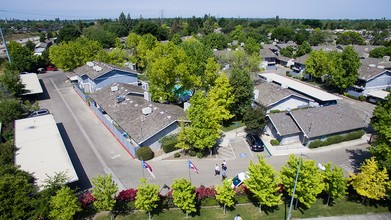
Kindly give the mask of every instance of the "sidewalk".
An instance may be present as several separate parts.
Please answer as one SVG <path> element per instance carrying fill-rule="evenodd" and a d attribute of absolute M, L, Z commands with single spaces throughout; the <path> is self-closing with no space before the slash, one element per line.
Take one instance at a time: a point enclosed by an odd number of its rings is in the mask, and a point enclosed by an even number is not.
<path fill-rule="evenodd" d="M 376 214 L 370 214 L 358 215 L 340 216 L 325 217 L 311 218 L 306 218 L 306 220 L 387 220 L 391 219 L 391 213 L 378 213 Z"/>

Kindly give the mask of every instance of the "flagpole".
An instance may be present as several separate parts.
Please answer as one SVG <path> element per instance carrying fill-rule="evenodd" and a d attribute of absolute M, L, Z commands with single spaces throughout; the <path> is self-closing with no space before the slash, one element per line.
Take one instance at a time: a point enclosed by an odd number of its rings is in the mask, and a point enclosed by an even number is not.
<path fill-rule="evenodd" d="M 141 163 L 142 167 L 141 165 L 143 177 L 145 180 L 144 169 L 144 162 L 141 157 Z"/>
<path fill-rule="evenodd" d="M 192 182 L 191 177 L 189 163 L 190 165 L 189 158 L 188 161 L 188 171 L 189 175 L 190 183 Z"/>

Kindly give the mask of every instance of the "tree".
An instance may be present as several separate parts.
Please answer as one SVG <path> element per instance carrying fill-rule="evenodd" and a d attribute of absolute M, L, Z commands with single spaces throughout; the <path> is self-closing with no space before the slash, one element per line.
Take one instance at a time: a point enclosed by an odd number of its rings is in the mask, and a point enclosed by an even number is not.
<path fill-rule="evenodd" d="M 247 53 L 250 54 L 255 54 L 259 55 L 259 52 L 261 48 L 259 47 L 261 47 L 259 43 L 254 38 L 250 37 L 245 41 L 245 43 L 244 48 Z"/>
<path fill-rule="evenodd" d="M 351 184 L 358 194 L 362 196 L 362 200 L 363 204 L 366 198 L 378 200 L 385 198 L 387 194 L 386 194 L 391 184 L 388 182 L 389 178 L 387 171 L 384 167 L 381 171 L 378 166 L 376 161 L 374 157 L 369 158 L 371 159 L 366 159 L 359 169 L 361 171 L 357 174 L 350 174 L 350 178 Z"/>
<path fill-rule="evenodd" d="M 50 47 L 49 50 L 50 51 L 49 58 L 52 64 L 61 69 L 68 71 L 76 68 L 83 65 L 88 61 L 92 61 L 102 49 L 102 46 L 96 41 L 90 40 L 86 38 L 82 37 L 74 41 L 67 42 L 63 42 L 56 46 L 55 45 Z"/>
<path fill-rule="evenodd" d="M 283 42 L 287 42 L 291 40 L 293 40 L 294 32 L 291 28 L 287 27 L 279 26 L 272 31 L 271 39 L 276 39 Z"/>
<path fill-rule="evenodd" d="M 295 182 L 295 179 L 298 168 L 299 160 L 302 160 L 298 176 L 294 198 L 296 198 L 296 203 L 295 207 L 297 208 L 297 204 L 299 200 L 303 204 L 308 208 L 316 201 L 316 196 L 323 191 L 324 187 L 323 177 L 316 164 L 314 160 L 304 160 L 303 158 L 290 155 L 286 165 L 283 166 L 280 172 L 280 176 L 282 184 L 287 191 L 288 195 L 292 195 L 293 190 Z"/>
<path fill-rule="evenodd" d="M 43 32 L 41 32 L 39 36 L 40 42 L 45 42 L 46 38 L 46 34 Z"/>
<path fill-rule="evenodd" d="M 365 45 L 365 41 L 361 35 L 359 33 L 351 31 L 346 31 L 348 32 L 344 32 L 340 34 L 339 34 L 336 42 L 337 44 L 348 45 Z"/>
<path fill-rule="evenodd" d="M 190 184 L 192 183 L 184 178 L 180 178 L 182 179 L 175 179 L 173 184 L 172 185 L 173 193 L 172 193 L 174 205 L 186 212 L 186 216 L 187 218 L 189 213 L 196 212 L 196 201 L 195 199 L 196 195 L 195 191 L 195 187 Z"/>
<path fill-rule="evenodd" d="M 75 40 L 79 37 L 81 36 L 81 30 L 78 29 L 75 25 L 69 24 L 67 25 L 66 25 L 61 29 L 60 30 L 57 36 L 57 42 L 58 44 L 64 41 L 67 42 Z"/>
<path fill-rule="evenodd" d="M 185 148 L 195 148 L 201 152 L 205 149 L 211 148 L 215 145 L 216 141 L 221 135 L 221 126 L 219 118 L 215 118 L 217 112 L 212 112 L 213 109 L 208 109 L 208 101 L 206 95 L 201 90 L 197 90 L 190 100 L 190 107 L 186 110 L 187 115 L 187 119 L 190 121 L 190 125 L 185 127 L 180 130 L 180 136 L 186 136 L 186 138 L 180 143 L 176 146 L 181 146 Z"/>
<path fill-rule="evenodd" d="M 313 51 L 310 53 L 308 58 L 306 62 L 306 73 L 310 74 L 311 76 L 312 77 L 319 78 L 323 76 L 324 75 L 329 74 L 328 69 L 329 64 L 329 60 L 327 56 L 327 53 L 322 50 L 316 50 L 318 51 Z"/>
<path fill-rule="evenodd" d="M 201 40 L 201 42 L 209 48 L 212 49 L 216 49 L 221 50 L 227 47 L 227 45 L 229 42 L 229 38 L 227 35 L 219 33 L 212 33 L 208 35 L 203 37 Z"/>
<path fill-rule="evenodd" d="M 141 178 L 140 181 L 141 184 L 138 187 L 135 203 L 136 208 L 143 211 L 148 212 L 149 219 L 151 219 L 151 211 L 153 211 L 158 205 L 159 200 L 160 202 L 159 194 L 159 190 L 160 186 L 156 185 L 148 184 L 145 178 Z"/>
<path fill-rule="evenodd" d="M 305 54 L 309 54 L 312 50 L 312 49 L 310 45 L 307 41 L 305 41 L 300 45 L 298 46 L 297 53 L 296 51 L 295 57 L 299 57 L 305 55 Z"/>
<path fill-rule="evenodd" d="M 18 99 L 4 98 L 6 99 L 0 99 L 0 120 L 2 123 L 6 123 L 11 122 L 15 120 L 20 118 L 25 111 L 24 108 L 23 103 Z"/>
<path fill-rule="evenodd" d="M 81 208 L 77 198 L 73 190 L 66 186 L 62 187 L 61 188 L 61 189 L 57 191 L 56 195 L 51 197 L 50 202 L 50 206 L 51 210 L 49 216 L 54 219 L 64 220 L 68 220 L 72 219 L 75 214 L 79 211 L 81 211 Z"/>
<path fill-rule="evenodd" d="M 251 107 L 247 109 L 244 115 L 242 120 L 246 126 L 247 129 L 250 130 L 262 130 L 265 126 L 267 121 L 266 118 L 266 111 L 264 107 L 262 106 L 263 107 L 259 107 L 253 108 Z"/>
<path fill-rule="evenodd" d="M 10 55 L 11 61 L 12 62 L 8 68 L 11 70 L 14 70 L 19 72 L 26 71 L 33 71 L 32 66 L 33 68 L 33 51 L 32 51 L 27 47 L 20 44 L 14 41 L 10 41 L 10 43 L 6 46 L 8 46 L 8 50 Z"/>
<path fill-rule="evenodd" d="M 151 34 L 144 34 L 146 35 L 142 35 L 139 42 L 136 47 L 136 54 L 138 62 L 138 67 L 142 69 L 146 68 L 148 63 L 147 60 L 147 55 L 148 51 L 154 49 L 158 44 L 157 38 Z"/>
<path fill-rule="evenodd" d="M 115 199 L 115 195 L 118 191 L 118 187 L 116 183 L 112 180 L 112 176 L 110 173 L 109 175 L 103 176 L 98 175 L 98 177 L 92 179 L 92 184 L 93 182 L 94 187 L 92 190 L 92 194 L 96 200 L 94 201 L 94 205 L 97 209 L 99 211 L 109 211 L 111 212 L 114 206 L 116 201 Z"/>
<path fill-rule="evenodd" d="M 327 35 L 318 28 L 316 28 L 314 32 L 310 35 L 309 40 L 308 39 L 309 43 L 313 46 L 316 46 L 321 44 L 325 42 L 326 36 Z"/>
<path fill-rule="evenodd" d="M 328 195 L 327 201 L 327 205 L 329 205 L 330 199 L 331 198 L 336 200 L 342 198 L 346 193 L 347 183 L 348 179 L 344 177 L 344 174 L 343 169 L 334 164 L 334 166 L 333 167 L 331 163 L 327 163 L 325 166 L 324 176 L 325 190 L 325 191 Z"/>
<path fill-rule="evenodd" d="M 250 108 L 253 101 L 254 96 L 253 93 L 253 83 L 250 77 L 250 74 L 246 70 L 238 68 L 234 68 L 233 70 L 232 68 L 231 74 L 229 79 L 231 87 L 233 88 L 234 102 L 231 106 L 230 112 L 240 117 L 244 114 L 247 109 Z"/>
<path fill-rule="evenodd" d="M 223 73 L 218 76 L 218 77 L 215 81 L 214 85 L 209 91 L 207 95 L 208 103 L 208 107 L 207 108 L 209 112 L 214 114 L 214 118 L 221 124 L 224 120 L 228 120 L 234 116 L 230 113 L 229 108 L 233 104 L 234 100 L 233 89 L 230 84 L 227 76 Z"/>
<path fill-rule="evenodd" d="M 4 73 L 0 75 L 0 89 L 5 93 L 12 97 L 19 96 L 25 92 L 25 86 L 21 81 L 20 76 L 18 71 L 14 70 L 12 70 L 6 67 L 4 70 Z"/>
<path fill-rule="evenodd" d="M 278 185 L 279 182 L 278 177 L 272 166 L 266 163 L 266 161 L 263 156 L 258 156 L 258 164 L 254 164 L 251 160 L 248 168 L 249 174 L 249 178 L 244 181 L 244 183 L 252 193 L 257 200 L 259 204 L 259 208 L 261 212 L 261 206 L 265 205 L 269 207 L 276 206 L 281 204 L 281 194 L 277 192 L 280 188 Z"/>
<path fill-rule="evenodd" d="M 286 57 L 293 58 L 294 56 L 293 51 L 294 53 L 294 49 L 293 46 L 290 45 L 286 47 L 281 49 L 280 51 L 281 55 L 285 56 Z"/>
<path fill-rule="evenodd" d="M 391 110 L 391 95 L 387 95 L 384 102 L 378 102 L 373 112 L 373 116 L 371 119 L 371 125 L 374 130 L 376 135 L 375 141 L 370 148 L 371 153 L 376 158 L 380 168 L 386 168 L 390 173 L 391 169 Z"/>
<path fill-rule="evenodd" d="M 35 42 L 34 44 L 31 40 L 28 40 L 25 45 L 25 47 L 26 47 L 31 51 L 33 52 L 35 48 L 36 44 L 35 46 Z"/>
<path fill-rule="evenodd" d="M 241 50 L 238 50 L 233 53 L 232 57 L 228 58 L 231 69 L 241 69 L 249 73 L 256 72 L 260 71 L 259 70 L 260 56 L 257 54 L 248 55 L 245 51 Z"/>
<path fill-rule="evenodd" d="M 34 196 L 37 192 L 37 188 L 34 184 L 34 178 L 28 173 L 17 168 L 13 166 L 0 166 L 0 218 L 3 219 L 17 220 L 22 219 L 29 219 L 32 217 L 34 208 Z"/>
<path fill-rule="evenodd" d="M 16 150 L 12 139 L 0 144 L 0 166 L 9 165 L 13 165 L 14 163 L 14 156 L 15 150 Z"/>
<path fill-rule="evenodd" d="M 85 37 L 91 40 L 99 42 L 102 47 L 105 48 L 111 48 L 115 46 L 115 43 L 116 35 L 112 32 L 105 31 L 102 27 L 94 26 L 90 26 L 92 27 L 85 28 L 84 31 L 84 37 Z"/>
<path fill-rule="evenodd" d="M 343 50 L 340 56 L 334 56 L 334 58 L 338 59 L 339 57 L 341 63 L 340 64 L 338 69 L 338 65 L 333 65 L 336 66 L 338 70 L 333 73 L 332 78 L 332 84 L 343 91 L 348 87 L 354 85 L 355 81 L 356 82 L 359 75 L 358 70 L 361 64 L 358 54 L 354 49 L 354 48 L 350 46 L 346 46 Z"/>
<path fill-rule="evenodd" d="M 224 214 L 226 214 L 226 207 L 231 207 L 235 204 L 234 197 L 236 193 L 232 187 L 231 184 L 232 184 L 232 180 L 224 179 L 221 186 L 217 185 L 216 187 L 215 185 L 216 195 L 216 200 L 223 205 Z"/>

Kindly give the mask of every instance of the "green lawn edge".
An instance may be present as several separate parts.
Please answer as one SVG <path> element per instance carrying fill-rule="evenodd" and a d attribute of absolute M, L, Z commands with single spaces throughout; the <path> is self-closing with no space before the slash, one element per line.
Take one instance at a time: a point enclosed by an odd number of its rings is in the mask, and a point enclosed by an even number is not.
<path fill-rule="evenodd" d="M 325 217 L 334 216 L 353 215 L 377 213 L 386 213 L 390 212 L 390 207 L 378 205 L 363 205 L 359 203 L 345 200 L 336 201 L 332 206 L 328 206 L 324 205 L 323 200 L 319 199 L 308 209 L 304 209 L 292 210 L 292 218 L 304 218 Z M 258 207 L 256 207 L 252 204 L 241 204 L 236 206 L 231 210 L 227 210 L 225 216 L 221 207 L 202 207 L 197 213 L 190 215 L 188 219 L 232 219 L 239 213 L 243 219 L 286 219 L 289 206 L 285 204 L 279 206 L 274 209 L 266 209 L 266 207 L 260 212 Z M 169 210 L 165 210 L 161 213 L 152 215 L 152 219 L 157 220 L 187 219 L 185 213 L 178 209 L 171 209 Z M 147 213 L 143 212 L 136 212 L 126 215 L 119 215 L 114 219 L 121 220 L 129 220 L 148 219 Z M 110 219 L 108 214 L 104 213 L 96 216 L 94 219 L 101 220 L 106 219 Z"/>

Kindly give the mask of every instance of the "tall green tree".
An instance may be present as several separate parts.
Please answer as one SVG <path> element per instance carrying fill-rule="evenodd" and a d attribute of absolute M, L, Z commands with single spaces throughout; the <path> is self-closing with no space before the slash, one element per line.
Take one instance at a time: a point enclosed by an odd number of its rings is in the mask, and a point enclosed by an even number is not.
<path fill-rule="evenodd" d="M 182 179 L 175 179 L 173 184 L 172 185 L 173 193 L 172 193 L 174 205 L 186 212 L 186 217 L 187 219 L 189 213 L 196 212 L 196 201 L 195 199 L 196 195 L 195 190 L 195 186 L 192 185 L 190 181 L 189 181 L 184 178 L 180 178 Z"/>
<path fill-rule="evenodd" d="M 233 88 L 234 102 L 231 106 L 231 110 L 230 108 L 231 113 L 233 113 L 237 116 L 242 117 L 245 112 L 248 108 L 250 108 L 254 98 L 253 89 L 253 83 L 251 78 L 249 72 L 243 69 L 238 68 L 234 68 L 233 70 L 232 68 L 231 74 L 229 79 L 231 87 Z"/>
<path fill-rule="evenodd" d="M 92 190 L 92 194 L 96 200 L 94 201 L 94 205 L 98 211 L 109 211 L 111 212 L 116 202 L 115 197 L 116 194 L 118 190 L 118 186 L 117 185 L 112 179 L 112 175 L 110 173 L 109 175 L 103 176 L 98 175 L 97 177 L 92 179 L 92 184 L 93 182 L 94 187 Z"/>
<path fill-rule="evenodd" d="M 346 194 L 347 183 L 348 179 L 344 177 L 344 173 L 343 169 L 334 164 L 334 166 L 333 167 L 331 163 L 327 163 L 325 166 L 324 177 L 325 189 L 324 191 L 328 194 L 327 203 L 325 204 L 329 205 L 330 199 L 331 198 L 336 200 L 344 197 Z"/>
<path fill-rule="evenodd" d="M 30 219 L 33 215 L 34 205 L 35 201 L 34 195 L 38 192 L 37 188 L 34 184 L 34 178 L 30 174 L 15 167 L 6 165 L 8 166 L 0 166 L 0 219 L 8 219 L 13 220 L 26 219 Z"/>
<path fill-rule="evenodd" d="M 11 62 L 10 66 L 8 67 L 9 69 L 21 72 L 22 71 L 36 71 L 34 70 L 33 69 L 34 64 L 33 55 L 33 51 L 31 51 L 28 47 L 21 45 L 21 44 L 14 41 L 9 41 L 11 42 L 7 44 L 8 50 L 10 56 Z"/>
<path fill-rule="evenodd" d="M 310 53 L 308 58 L 305 64 L 306 64 L 306 68 L 305 72 L 309 74 L 310 74 L 311 77 L 320 78 L 324 75 L 325 75 L 329 74 L 328 70 L 330 65 L 330 62 L 328 58 L 327 53 L 322 50 L 316 50 L 318 51 L 313 51 Z"/>
<path fill-rule="evenodd" d="M 391 169 L 391 95 L 387 95 L 384 102 L 378 102 L 373 112 L 373 116 L 371 119 L 371 125 L 375 132 L 375 141 L 370 148 L 371 153 L 376 158 L 380 168 L 386 168 L 390 173 Z"/>
<path fill-rule="evenodd" d="M 73 190 L 66 186 L 62 187 L 61 188 L 61 189 L 57 191 L 56 195 L 51 197 L 50 202 L 50 206 L 51 210 L 49 216 L 50 217 L 54 219 L 63 220 L 68 220 L 72 219 L 75 214 L 79 211 L 81 211 L 81 208 L 76 195 L 75 194 Z"/>
<path fill-rule="evenodd" d="M 286 165 L 283 166 L 280 172 L 281 181 L 284 187 L 287 191 L 288 195 L 292 195 L 293 190 L 295 182 L 296 174 L 299 166 L 299 160 L 302 160 L 298 176 L 294 198 L 296 198 L 296 203 L 295 207 L 297 208 L 298 200 L 308 208 L 316 201 L 316 196 L 323 191 L 324 187 L 323 176 L 321 172 L 318 168 L 314 160 L 306 160 L 300 157 L 297 157 L 291 154 Z"/>
<path fill-rule="evenodd" d="M 380 169 L 379 168 L 376 161 L 374 157 L 369 158 L 371 159 L 366 159 L 359 169 L 361 171 L 357 174 L 350 174 L 350 183 L 357 193 L 362 196 L 362 202 L 364 203 L 366 198 L 375 200 L 379 200 L 385 198 L 387 194 L 387 189 L 388 191 L 390 186 L 389 177 L 386 168 Z"/>
<path fill-rule="evenodd" d="M 85 28 L 83 32 L 83 36 L 91 40 L 99 42 L 102 47 L 105 48 L 111 48 L 115 46 L 116 35 L 114 33 L 104 30 L 103 27 L 97 26 L 90 26 L 92 27 Z"/>
<path fill-rule="evenodd" d="M 266 116 L 266 111 L 264 107 L 260 107 L 252 108 L 251 107 L 247 109 L 244 115 L 242 120 L 248 130 L 256 130 L 261 131 L 265 126 L 267 121 Z"/>
<path fill-rule="evenodd" d="M 0 99 L 0 120 L 2 123 L 6 123 L 11 122 L 14 120 L 18 119 L 22 116 L 25 111 L 23 104 L 19 99 L 5 98 L 4 99 Z"/>
<path fill-rule="evenodd" d="M 136 47 L 136 54 L 138 66 L 140 68 L 143 70 L 148 66 L 148 62 L 147 55 L 148 51 L 149 51 L 155 48 L 158 44 L 157 38 L 151 34 L 144 34 L 146 35 L 142 35 L 139 42 Z"/>
<path fill-rule="evenodd" d="M 302 55 L 309 54 L 312 50 L 311 45 L 306 41 L 304 41 L 300 46 L 299 44 L 297 51 L 295 55 L 297 57 L 304 56 Z"/>
<path fill-rule="evenodd" d="M 98 53 L 102 50 L 102 46 L 96 41 L 90 40 L 86 38 L 82 37 L 74 41 L 67 42 L 63 42 L 56 46 L 51 46 L 49 50 L 50 51 L 49 58 L 52 64 L 63 70 L 68 71 L 76 68 L 83 65 L 88 61 L 93 61 Z"/>
<path fill-rule="evenodd" d="M 147 184 L 147 182 L 145 178 L 141 178 L 140 180 L 140 184 L 138 187 L 135 203 L 136 208 L 143 211 L 148 212 L 149 219 L 151 219 L 151 211 L 153 211 L 158 205 L 159 200 L 160 202 L 159 194 L 159 190 L 160 186 L 151 184 Z"/>
<path fill-rule="evenodd" d="M 227 76 L 223 73 L 218 76 L 218 77 L 215 81 L 214 85 L 209 91 L 207 95 L 208 103 L 208 111 L 214 114 L 214 118 L 221 124 L 224 120 L 228 120 L 234 116 L 229 110 L 234 101 L 233 89 L 230 84 Z"/>
<path fill-rule="evenodd" d="M 332 77 L 333 79 L 333 85 L 339 88 L 343 91 L 348 87 L 354 85 L 354 84 L 357 80 L 359 75 L 358 70 L 361 65 L 361 63 L 358 54 L 354 49 L 352 46 L 348 46 L 343 49 L 343 50 L 339 57 L 335 56 L 336 58 L 341 60 L 340 67 L 337 66 L 338 71 L 334 72 Z"/>
<path fill-rule="evenodd" d="M 250 54 L 255 54 L 259 55 L 259 54 L 261 47 L 260 43 L 257 42 L 255 38 L 249 37 L 245 42 L 244 48 L 247 53 Z"/>
<path fill-rule="evenodd" d="M 4 73 L 0 75 L 0 88 L 1 92 L 5 93 L 9 96 L 14 97 L 22 95 L 26 90 L 25 91 L 25 86 L 21 81 L 20 76 L 18 71 L 7 68 L 4 68 Z"/>
<path fill-rule="evenodd" d="M 0 144 L 0 166 L 11 165 L 15 164 L 14 163 L 14 155 L 16 148 L 15 148 L 13 139 L 12 139 Z"/>
<path fill-rule="evenodd" d="M 361 35 L 359 33 L 351 31 L 347 31 L 338 35 L 336 42 L 337 44 L 348 45 L 365 45 L 365 41 Z"/>
<path fill-rule="evenodd" d="M 67 24 L 69 25 L 65 25 L 62 29 L 61 28 L 57 36 L 57 43 L 60 43 L 64 41 L 67 42 L 75 40 L 79 37 L 82 35 L 80 34 L 82 34 L 80 29 L 74 25 L 70 24 Z"/>
<path fill-rule="evenodd" d="M 211 148 L 215 145 L 216 141 L 221 135 L 221 126 L 220 121 L 221 117 L 216 118 L 216 111 L 212 112 L 212 111 L 217 109 L 208 109 L 209 104 L 206 96 L 203 91 L 197 90 L 190 100 L 190 107 L 186 110 L 187 115 L 187 119 L 190 121 L 190 125 L 185 127 L 180 130 L 180 136 L 186 136 L 186 138 L 176 146 L 181 146 L 185 148 L 191 148 L 199 150 L 197 151 L 202 151 L 205 149 Z"/>
<path fill-rule="evenodd" d="M 217 185 L 215 186 L 216 194 L 216 200 L 220 202 L 219 203 L 223 204 L 223 209 L 225 215 L 226 213 L 226 207 L 230 207 L 234 206 L 235 202 L 234 198 L 236 193 L 232 187 L 232 185 L 231 187 L 232 181 L 227 179 L 224 179 L 221 186 Z"/>
<path fill-rule="evenodd" d="M 260 211 L 263 210 L 260 208 L 264 205 L 271 207 L 281 204 L 281 195 L 278 191 L 280 187 L 278 186 L 279 180 L 277 174 L 271 165 L 266 163 L 266 161 L 263 156 L 258 156 L 258 164 L 254 164 L 251 160 L 248 168 L 249 174 L 249 178 L 244 181 L 245 184 L 252 193 L 258 202 Z"/>

